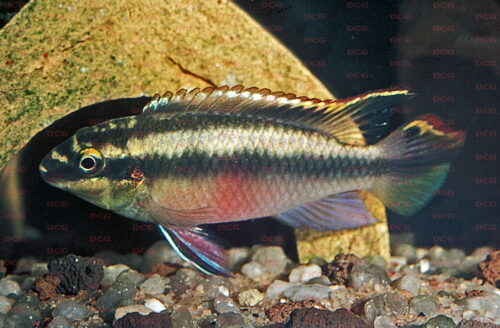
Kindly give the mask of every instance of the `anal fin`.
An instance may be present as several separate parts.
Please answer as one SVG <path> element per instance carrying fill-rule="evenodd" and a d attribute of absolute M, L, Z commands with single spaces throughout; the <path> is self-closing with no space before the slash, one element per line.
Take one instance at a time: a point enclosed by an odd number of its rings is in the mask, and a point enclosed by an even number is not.
<path fill-rule="evenodd" d="M 331 195 L 327 197 L 292 209 L 277 216 L 276 218 L 295 228 L 302 228 L 307 227 L 318 231 L 337 230 L 356 228 L 378 222 L 368 211 L 364 202 L 360 199 L 358 191 L 350 191 L 342 193 Z"/>
<path fill-rule="evenodd" d="M 158 227 L 171 246 L 182 259 L 192 264 L 198 269 L 206 274 L 213 275 L 220 275 L 230 277 L 231 273 L 228 269 L 228 257 L 224 248 L 212 241 L 210 236 L 199 227 L 189 228 L 167 228 L 160 224 Z"/>

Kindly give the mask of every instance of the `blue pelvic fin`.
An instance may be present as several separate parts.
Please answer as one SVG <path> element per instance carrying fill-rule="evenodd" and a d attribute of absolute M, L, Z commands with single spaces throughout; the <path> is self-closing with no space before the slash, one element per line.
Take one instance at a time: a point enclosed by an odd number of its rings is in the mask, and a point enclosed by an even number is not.
<path fill-rule="evenodd" d="M 189 228 L 167 228 L 159 224 L 158 227 L 171 246 L 182 259 L 190 263 L 205 274 L 212 275 L 220 275 L 230 277 L 231 273 L 228 269 L 228 257 L 224 248 L 212 241 L 210 235 L 199 227 Z"/>
<path fill-rule="evenodd" d="M 292 209 L 286 212 L 280 214 L 275 218 L 295 228 L 302 228 L 307 227 L 318 231 L 350 229 L 359 227 L 377 222 L 377 221 L 368 211 L 362 199 L 360 199 L 358 191 L 349 191 L 332 195 L 314 202 L 309 203 Z"/>

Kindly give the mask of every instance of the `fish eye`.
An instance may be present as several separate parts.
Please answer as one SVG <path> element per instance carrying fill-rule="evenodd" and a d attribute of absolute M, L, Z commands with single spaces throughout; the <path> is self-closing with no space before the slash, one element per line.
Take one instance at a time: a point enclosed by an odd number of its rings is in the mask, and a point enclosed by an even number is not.
<path fill-rule="evenodd" d="M 79 163 L 79 167 L 84 173 L 89 174 L 95 174 L 100 172 L 104 166 L 101 153 L 96 149 L 92 148 L 88 148 L 80 151 Z"/>

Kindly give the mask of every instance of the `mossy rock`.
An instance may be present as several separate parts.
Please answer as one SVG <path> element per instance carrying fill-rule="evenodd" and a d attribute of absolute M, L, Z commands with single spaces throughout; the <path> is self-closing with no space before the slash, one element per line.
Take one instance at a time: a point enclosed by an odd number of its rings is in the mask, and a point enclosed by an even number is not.
<path fill-rule="evenodd" d="M 279 90 L 322 99 L 333 98 L 329 92 L 292 53 L 236 5 L 225 0 L 215 1 L 148 0 L 138 1 L 107 0 L 96 2 L 69 0 L 45 0 L 29 2 L 0 32 L 0 48 L 5 50 L 0 55 L 0 131 L 0 168 L 35 134 L 59 118 L 81 107 L 112 98 L 133 97 L 186 88 L 240 84 Z M 356 231 L 347 231 L 341 233 L 350 245 L 358 239 Z M 374 229 L 373 236 L 380 234 L 378 224 L 363 229 Z M 378 212 L 383 212 L 381 205 L 376 205 Z M 301 238 L 299 233 L 299 253 L 301 253 Z M 332 236 L 337 236 L 338 232 L 327 232 Z M 375 242 L 387 242 L 385 237 Z M 371 245 L 376 241 L 367 241 Z"/>

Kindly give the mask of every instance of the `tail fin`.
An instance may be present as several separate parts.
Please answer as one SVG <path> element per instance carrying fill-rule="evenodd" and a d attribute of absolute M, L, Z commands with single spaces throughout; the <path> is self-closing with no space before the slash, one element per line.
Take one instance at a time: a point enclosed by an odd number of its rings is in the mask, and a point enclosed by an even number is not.
<path fill-rule="evenodd" d="M 390 171 L 378 181 L 371 191 L 389 208 L 399 214 L 409 216 L 421 209 L 430 199 L 435 191 L 441 187 L 445 180 L 450 166 L 450 162 L 464 143 L 465 135 L 464 131 L 454 131 L 448 128 L 435 114 L 425 114 L 413 121 L 397 129 L 376 146 L 381 148 L 389 162 Z"/>

